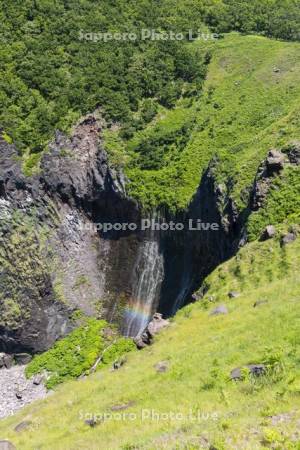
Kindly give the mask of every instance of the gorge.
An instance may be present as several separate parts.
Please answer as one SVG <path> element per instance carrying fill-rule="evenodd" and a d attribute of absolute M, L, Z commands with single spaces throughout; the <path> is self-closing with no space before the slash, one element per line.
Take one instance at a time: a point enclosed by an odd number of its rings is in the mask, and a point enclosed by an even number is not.
<path fill-rule="evenodd" d="M 142 332 L 154 312 L 158 311 L 167 317 L 174 314 L 180 307 L 192 300 L 192 294 L 200 285 L 205 276 L 222 261 L 229 257 L 239 245 L 241 227 L 229 201 L 224 216 L 219 211 L 220 204 L 228 201 L 218 190 L 213 178 L 212 167 L 208 168 L 188 209 L 174 216 L 167 211 L 143 212 L 136 203 L 126 195 L 126 181 L 122 173 L 110 167 L 101 140 L 101 121 L 91 114 L 79 124 L 70 138 L 58 133 L 48 152 L 41 161 L 41 173 L 25 178 L 15 157 L 15 147 L 1 140 L 1 238 L 7 250 L 6 259 L 2 258 L 1 301 L 0 348 L 4 351 L 17 351 L 38 352 L 45 350 L 58 338 L 66 334 L 75 326 L 74 315 L 77 311 L 103 318 L 118 325 L 125 335 L 134 336 Z M 148 217 L 155 221 L 172 221 L 185 223 L 184 230 L 112 230 L 105 233 L 92 225 L 99 223 L 137 223 Z M 221 224 L 219 228 L 206 231 L 189 230 L 189 221 L 196 223 L 199 218 L 205 223 Z M 17 287 L 12 280 L 16 275 L 19 281 Z"/>

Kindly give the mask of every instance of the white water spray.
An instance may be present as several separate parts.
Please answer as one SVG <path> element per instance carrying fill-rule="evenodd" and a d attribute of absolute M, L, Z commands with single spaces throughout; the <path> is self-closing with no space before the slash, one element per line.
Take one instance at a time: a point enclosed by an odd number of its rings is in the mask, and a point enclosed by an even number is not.
<path fill-rule="evenodd" d="M 132 301 L 131 305 L 127 310 L 125 316 L 125 335 L 133 337 L 137 336 L 143 332 L 149 321 L 154 311 L 154 307 L 159 298 L 161 285 L 164 275 L 164 270 L 163 257 L 160 250 L 158 241 L 151 235 L 142 245 L 139 250 L 134 272 L 134 279 Z"/>

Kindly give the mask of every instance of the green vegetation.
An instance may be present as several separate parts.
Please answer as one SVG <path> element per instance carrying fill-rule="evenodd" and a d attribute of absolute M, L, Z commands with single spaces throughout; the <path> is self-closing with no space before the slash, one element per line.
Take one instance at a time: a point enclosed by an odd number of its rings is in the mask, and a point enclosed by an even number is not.
<path fill-rule="evenodd" d="M 287 167 L 282 175 L 274 180 L 267 198 L 266 203 L 259 211 L 250 215 L 247 227 L 249 241 L 259 238 L 262 232 L 267 225 L 280 225 L 282 226 L 298 224 L 300 223 L 300 166 L 294 167 Z"/>
<path fill-rule="evenodd" d="M 9 144 L 12 144 L 13 140 L 12 139 L 6 132 L 2 132 L 2 135 L 1 135 L 4 140 Z"/>
<path fill-rule="evenodd" d="M 248 204 L 250 191 L 259 165 L 270 148 L 282 149 L 291 141 L 299 136 L 300 126 L 300 111 L 299 107 L 300 89 L 300 45 L 296 43 L 283 43 L 256 36 L 241 36 L 234 33 L 217 42 L 211 43 L 198 42 L 193 45 L 203 54 L 204 50 L 211 55 L 207 75 L 202 91 L 192 98 L 179 100 L 172 110 L 160 110 L 155 118 L 142 130 L 135 133 L 132 138 L 124 142 L 129 159 L 125 169 L 130 182 L 127 187 L 130 195 L 136 198 L 147 209 L 164 206 L 174 211 L 185 209 L 196 191 L 202 175 L 213 158 L 214 163 L 212 167 L 217 184 L 220 184 L 225 192 L 232 197 L 241 212 Z"/>
<path fill-rule="evenodd" d="M 41 153 L 32 153 L 34 154 L 24 155 L 23 161 L 23 165 L 22 170 L 23 168 L 23 173 L 27 176 L 31 176 L 38 172 L 39 168 L 40 158 L 41 160 Z"/>
<path fill-rule="evenodd" d="M 141 30 L 146 29 L 187 34 L 189 30 L 205 33 L 212 32 L 222 33 L 234 30 L 244 33 L 254 33 L 287 40 L 299 40 L 300 16 L 299 0 L 177 0 L 144 0 L 139 2 L 120 0 L 113 2 L 109 0 L 54 1 L 42 0 L 0 0 L 0 17 L 2 25 L 2 41 L 6 45 L 1 47 L 0 118 L 1 126 L 17 145 L 21 152 L 39 153 L 44 149 L 56 128 L 67 131 L 83 115 L 100 107 L 108 120 L 122 123 L 123 135 L 130 136 L 152 118 L 159 104 L 169 108 L 173 107 L 180 96 L 193 96 L 195 92 L 199 92 L 205 71 L 203 64 L 206 55 L 199 55 L 185 39 L 181 41 L 140 39 Z M 99 33 L 133 33 L 139 37 L 135 40 L 97 42 L 93 37 Z"/>
<path fill-rule="evenodd" d="M 126 130 L 139 128 L 143 122 L 151 119 L 151 108 L 155 113 L 156 103 L 171 106 L 181 94 L 186 94 L 197 87 L 203 74 L 197 56 L 184 42 L 140 40 L 141 29 L 167 29 L 186 32 L 190 26 L 198 28 L 202 25 L 202 11 L 192 17 L 188 11 L 181 17 L 186 0 L 180 7 L 180 11 L 171 10 L 167 1 L 162 2 L 147 0 L 140 2 L 120 0 L 114 2 L 103 0 L 96 3 L 92 0 L 70 1 L 27 0 L 21 1 L 0 1 L 1 10 L 2 40 L 6 45 L 1 47 L 0 118 L 1 126 L 12 138 L 21 152 L 39 153 L 44 149 L 56 128 L 66 131 L 83 115 L 100 107 L 108 121 L 121 122 Z M 135 33 L 138 37 L 135 41 L 130 40 L 99 42 L 90 41 L 88 37 L 101 32 Z M 149 98 L 155 98 L 153 107 L 143 101 Z M 134 117 L 142 102 L 139 121 Z"/>
<path fill-rule="evenodd" d="M 232 450 L 237 448 L 245 450 L 275 448 L 289 450 L 298 450 L 297 424 L 300 419 L 300 384 L 299 323 L 300 311 L 299 270 L 300 240 L 281 248 L 278 239 L 262 243 L 254 242 L 241 249 L 237 256 L 220 266 L 207 279 L 207 292 L 204 299 L 181 310 L 172 322 L 171 326 L 155 339 L 154 345 L 140 352 L 128 353 L 126 365 L 114 372 L 104 369 L 83 380 L 73 381 L 58 387 L 55 393 L 38 405 L 31 405 L 16 415 L 0 423 L 0 434 L 24 450 L 35 448 L 80 449 L 92 448 L 125 449 L 184 449 L 205 448 L 206 442 L 218 449 Z M 266 375 L 257 378 L 244 371 L 244 378 L 238 382 L 230 380 L 230 370 L 251 364 L 264 363 L 267 367 Z M 169 419 L 142 418 L 142 413 L 151 410 L 158 414 L 168 413 L 181 414 Z M 211 310 L 220 303 L 226 304 L 229 311 L 228 315 L 210 316 Z M 24 419 L 33 423 L 25 433 L 16 433 L 13 428 Z M 164 360 L 169 368 L 165 373 L 156 372 L 155 365 Z M 99 419 L 97 427 L 89 427 L 84 420 L 94 418 Z M 229 299 L 228 294 L 232 289 L 240 293 L 238 298 Z M 199 413 L 200 421 L 189 419 Z M 103 414 L 110 418 L 100 421 Z M 254 308 L 254 302 L 264 302 Z M 112 411 L 121 406 L 123 411 Z"/>
<path fill-rule="evenodd" d="M 101 369 L 106 366 L 108 366 L 117 361 L 127 353 L 136 350 L 136 346 L 132 339 L 123 337 L 121 337 L 114 342 L 107 348 L 105 352 L 103 352 L 103 356 L 100 363 L 97 368 Z"/>
<path fill-rule="evenodd" d="M 111 167 L 124 167 L 128 160 L 128 155 L 126 154 L 125 145 L 121 138 L 120 138 L 119 134 L 117 130 L 108 130 L 104 130 L 103 134 L 105 145 L 105 149 L 108 154 Z"/>
<path fill-rule="evenodd" d="M 216 30 L 222 32 L 235 30 L 244 33 L 251 33 L 260 34 L 285 40 L 300 40 L 299 26 L 300 20 L 300 5 L 299 0 L 251 0 L 251 2 L 244 0 L 223 0 L 222 5 L 221 2 L 213 9 L 212 17 L 207 21 L 214 26 Z"/>
<path fill-rule="evenodd" d="M 106 120 L 103 142 L 113 168 L 123 168 L 128 180 L 127 191 L 146 210 L 163 207 L 173 212 L 184 210 L 190 202 L 208 165 L 224 197 L 232 199 L 240 212 L 247 213 L 251 189 L 258 167 L 271 147 L 285 151 L 300 134 L 300 45 L 299 41 L 300 15 L 299 0 L 107 0 L 8 0 L 0 1 L 3 45 L 0 51 L 0 123 L 2 139 L 18 146 L 24 173 L 29 176 L 38 173 L 39 161 L 56 128 L 69 133 L 72 126 L 82 116 L 97 109 Z M 247 230 L 250 241 L 235 257 L 218 267 L 205 281 L 205 295 L 201 300 L 182 309 L 150 347 L 136 353 L 132 340 L 120 337 L 106 321 L 83 317 L 77 310 L 72 317 L 74 324 L 81 325 L 43 354 L 37 355 L 27 367 L 27 376 L 48 372 L 47 387 L 56 391 L 39 405 L 32 405 L 0 423 L 0 434 L 24 450 L 35 449 L 179 449 L 214 448 L 218 450 L 257 449 L 299 450 L 300 393 L 299 282 L 300 238 L 285 246 L 280 245 L 281 234 L 291 228 L 298 233 L 300 202 L 299 166 L 287 164 L 281 174 L 274 178 L 264 206 L 248 217 Z M 3 201 L 0 237 L 1 288 L 10 295 L 0 297 L 0 327 L 18 330 L 28 318 L 31 302 L 40 303 L 55 260 L 47 243 L 51 231 L 37 223 L 34 207 L 17 213 Z M 214 41 L 130 41 L 91 42 L 87 33 L 114 32 L 140 33 L 145 28 L 177 32 L 200 29 L 204 32 L 227 33 Z M 276 225 L 277 237 L 264 243 L 256 241 L 267 224 Z M 246 367 L 250 364 L 265 364 L 266 370 L 261 377 L 254 377 Z M 64 302 L 62 279 L 53 280 L 56 299 Z M 86 287 L 90 280 L 80 274 L 73 284 L 74 290 Z M 210 311 L 221 303 L 226 305 L 229 314 L 213 316 Z M 111 372 L 111 364 L 126 355 L 126 363 L 117 371 Z M 15 432 L 16 425 L 24 421 L 31 423 L 26 433 Z M 110 417 L 89 426 L 85 420 L 104 414 Z M 142 417 L 145 410 L 164 415 L 160 420 Z M 233 381 L 229 375 L 234 368 L 241 368 L 241 380 Z M 77 378 L 88 373 L 97 360 L 99 369 L 83 380 Z M 60 156 L 73 157 L 67 150 L 62 148 Z M 165 363 L 165 372 L 156 370 L 160 362 Z M 234 290 L 239 295 L 231 300 L 228 293 Z M 99 312 L 104 303 L 95 299 Z M 120 421 L 120 410 L 126 414 Z"/>
<path fill-rule="evenodd" d="M 31 363 L 26 367 L 26 376 L 30 377 L 38 373 L 47 372 L 47 380 L 46 385 L 48 389 L 51 389 L 64 381 L 79 377 L 80 375 L 88 373 L 91 368 L 103 351 L 107 348 L 99 368 L 110 364 L 125 353 L 131 351 L 134 346 L 132 340 L 124 338 L 116 338 L 116 333 L 111 334 L 107 334 L 108 325 L 104 320 L 100 321 L 92 318 L 85 320 L 84 324 L 72 332 L 66 337 L 56 342 L 53 348 L 42 354 L 35 356 Z"/>
<path fill-rule="evenodd" d="M 0 322 L 0 326 L 4 326 L 12 328 L 16 327 L 21 319 L 22 315 L 21 310 L 19 305 L 14 299 L 8 298 L 3 298 L 1 294 L 0 300 L 1 302 L 1 313 L 2 311 Z"/>
<path fill-rule="evenodd" d="M 39 302 L 45 287 L 48 281 L 48 274 L 50 270 L 51 251 L 47 243 L 50 232 L 47 226 L 39 223 L 36 218 L 36 212 L 31 209 L 31 214 L 27 214 L 19 210 L 13 210 L 9 204 L 6 211 L 2 211 L 0 231 L 0 259 L 1 273 L 0 288 L 1 292 L 0 297 L 0 326 L 15 329 L 21 328 L 30 313 L 31 303 L 35 301 Z"/>
<path fill-rule="evenodd" d="M 221 265 L 205 280 L 205 284 L 208 291 L 202 304 L 208 307 L 211 301 L 216 302 L 222 302 L 230 291 L 242 292 L 243 291 L 250 292 L 254 285 L 258 291 L 257 299 L 264 300 L 267 298 L 263 292 L 266 287 L 269 283 L 282 283 L 286 280 L 284 283 L 289 283 L 290 278 L 293 274 L 299 257 L 299 241 L 292 246 L 288 245 L 283 247 L 280 246 L 280 234 L 276 239 L 267 241 L 263 243 L 257 241 L 247 245 L 234 257 L 227 263 Z M 295 288 L 297 294 L 297 285 L 298 275 L 295 278 Z"/>

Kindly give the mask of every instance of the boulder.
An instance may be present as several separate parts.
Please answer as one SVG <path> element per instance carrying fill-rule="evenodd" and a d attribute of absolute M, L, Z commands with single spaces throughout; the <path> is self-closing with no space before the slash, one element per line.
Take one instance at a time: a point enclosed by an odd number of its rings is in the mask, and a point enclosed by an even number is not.
<path fill-rule="evenodd" d="M 154 366 L 154 367 L 157 372 L 159 373 L 163 373 L 167 372 L 167 371 L 169 368 L 169 363 L 166 361 L 162 361 L 158 363 Z"/>
<path fill-rule="evenodd" d="M 232 299 L 235 298 L 237 298 L 241 295 L 237 292 L 235 291 L 231 291 L 228 293 L 228 297 Z"/>
<path fill-rule="evenodd" d="M 258 307 L 264 304 L 266 304 L 269 302 L 266 300 L 259 300 L 257 301 L 253 304 L 254 309 L 255 308 Z"/>
<path fill-rule="evenodd" d="M 242 370 L 244 369 L 248 369 L 251 375 L 257 377 L 264 375 L 266 371 L 266 368 L 264 364 L 250 364 L 252 365 L 247 365 L 241 368 L 236 368 L 232 370 L 230 374 L 230 378 L 233 380 L 240 380 L 243 378 L 242 374 Z"/>
<path fill-rule="evenodd" d="M 266 368 L 264 364 L 250 364 L 252 365 L 247 365 L 247 367 L 252 375 L 258 377 L 264 375 L 266 371 Z"/>
<path fill-rule="evenodd" d="M 32 359 L 32 355 L 25 353 L 19 353 L 14 355 L 14 358 L 17 365 L 25 365 L 29 363 Z"/>
<path fill-rule="evenodd" d="M 10 369 L 14 364 L 14 359 L 12 355 L 8 354 L 7 353 L 4 357 L 4 364 L 7 369 Z"/>
<path fill-rule="evenodd" d="M 215 309 L 210 312 L 210 316 L 221 315 L 228 314 L 228 310 L 226 306 L 227 305 L 219 305 L 219 306 L 215 308 Z"/>
<path fill-rule="evenodd" d="M 18 400 L 22 400 L 23 399 L 23 395 L 21 391 L 18 389 L 17 389 L 15 393 L 16 397 Z"/>
<path fill-rule="evenodd" d="M 13 356 L 5 353 L 0 353 L 0 369 L 2 368 L 6 368 L 8 369 L 12 367 L 13 365 Z"/>
<path fill-rule="evenodd" d="M 142 349 L 151 344 L 154 337 L 157 334 L 163 329 L 170 325 L 170 324 L 169 320 L 164 320 L 162 314 L 158 313 L 155 313 L 152 318 L 152 319 L 144 331 L 144 332 L 137 336 L 134 340 L 135 343 L 138 349 Z"/>
<path fill-rule="evenodd" d="M 138 349 L 140 349 L 140 350 L 152 344 L 152 340 L 150 336 L 146 330 L 145 332 L 135 338 L 134 341 Z"/>
<path fill-rule="evenodd" d="M 300 142 L 296 141 L 294 142 L 292 142 L 288 147 L 288 155 L 290 163 L 298 165 L 300 165 Z"/>
<path fill-rule="evenodd" d="M 14 428 L 14 431 L 17 433 L 19 433 L 23 431 L 28 429 L 32 424 L 32 422 L 30 421 L 24 421 L 20 423 Z"/>
<path fill-rule="evenodd" d="M 266 240 L 274 238 L 276 234 L 276 230 L 274 226 L 272 225 L 268 225 L 264 230 L 261 236 L 260 240 L 262 241 L 266 241 Z"/>
<path fill-rule="evenodd" d="M 163 318 L 162 314 L 156 313 L 155 313 L 151 321 L 148 325 L 147 330 L 151 337 L 153 337 L 157 334 L 163 329 L 169 326 L 169 321 L 164 319 Z"/>
<path fill-rule="evenodd" d="M 43 383 L 44 379 L 44 376 L 42 374 L 38 374 L 33 377 L 32 381 L 35 386 L 38 386 Z"/>
<path fill-rule="evenodd" d="M 85 424 L 91 427 L 92 428 L 96 427 L 99 423 L 100 422 L 98 422 L 94 419 L 87 419 L 86 421 L 85 419 Z"/>
<path fill-rule="evenodd" d="M 242 369 L 240 368 L 236 368 L 232 370 L 230 374 L 230 378 L 233 380 L 240 380 L 242 377 Z"/>
<path fill-rule="evenodd" d="M 297 237 L 295 233 L 289 233 L 285 235 L 281 240 L 281 246 L 284 246 L 296 240 Z"/>
<path fill-rule="evenodd" d="M 197 302 L 203 299 L 203 298 L 205 294 L 205 290 L 203 289 L 202 289 L 197 292 L 193 293 L 191 296 L 191 302 Z"/>
<path fill-rule="evenodd" d="M 9 441 L 5 440 L 1 440 L 0 443 L 0 450 L 16 450 L 16 447 Z"/>
<path fill-rule="evenodd" d="M 195 293 L 191 295 L 191 302 L 194 303 L 198 301 L 198 298 L 196 294 Z"/>
<path fill-rule="evenodd" d="M 266 165 L 268 174 L 271 175 L 278 173 L 284 168 L 285 158 L 284 154 L 279 151 L 273 149 L 269 151 L 266 161 Z"/>

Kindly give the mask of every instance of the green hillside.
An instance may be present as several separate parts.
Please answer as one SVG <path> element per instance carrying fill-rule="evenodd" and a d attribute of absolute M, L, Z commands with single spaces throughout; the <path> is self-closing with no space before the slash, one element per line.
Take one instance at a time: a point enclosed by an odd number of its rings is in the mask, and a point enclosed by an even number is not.
<path fill-rule="evenodd" d="M 64 384 L 43 403 L 33 405 L 17 415 L 0 423 L 0 435 L 11 440 L 19 449 L 128 449 L 207 449 L 206 442 L 218 449 L 299 449 L 299 437 L 297 429 L 300 418 L 300 364 L 299 343 L 300 297 L 299 282 L 300 244 L 298 240 L 281 249 L 279 240 L 248 244 L 236 257 L 219 267 L 207 280 L 209 289 L 203 301 L 180 310 L 170 327 L 157 338 L 153 346 L 142 351 L 129 354 L 127 363 L 117 372 L 104 369 L 84 380 Z M 258 379 L 245 373 L 243 380 L 233 382 L 230 378 L 231 369 L 251 364 L 265 363 L 267 373 Z M 141 419 L 142 410 L 153 410 L 157 414 L 173 412 L 184 416 L 159 420 L 150 419 L 144 411 L 144 420 Z M 93 415 L 108 413 L 107 419 L 92 428 L 84 422 Z M 209 316 L 214 307 L 221 304 L 227 305 L 228 315 Z M 23 420 L 31 423 L 26 432 L 16 433 L 13 428 Z M 154 367 L 161 362 L 166 362 L 167 372 L 159 373 Z M 192 421 L 185 418 L 189 413 L 200 414 L 200 421 Z M 228 292 L 234 290 L 240 295 L 236 298 L 228 299 Z M 262 302 L 255 308 L 255 302 Z"/>
<path fill-rule="evenodd" d="M 0 0 L 1 36 L 1 47 L 0 54 L 1 66 L 0 123 L 7 136 L 16 143 L 23 158 L 33 154 L 27 163 L 30 169 L 37 165 L 41 154 L 53 136 L 55 128 L 66 131 L 83 115 L 100 107 L 107 120 L 120 123 L 126 135 L 140 129 L 148 120 L 147 115 L 137 121 L 135 114 L 143 109 L 144 100 L 154 99 L 155 107 L 164 106 L 171 108 L 181 95 L 190 96 L 202 81 L 203 69 L 191 51 L 186 38 L 190 30 L 194 33 L 222 33 L 234 30 L 243 33 L 252 33 L 292 41 L 299 41 L 300 11 L 299 0 L 190 0 L 115 0 L 54 0 Z M 184 40 L 110 40 L 104 43 L 93 38 L 100 33 L 132 33 L 139 36 L 143 29 L 165 32 L 184 33 Z"/>
<path fill-rule="evenodd" d="M 170 321 L 170 326 L 155 338 L 153 345 L 138 351 L 130 338 L 120 337 L 115 328 L 102 321 L 73 313 L 80 326 L 46 352 L 33 358 L 26 370 L 28 377 L 48 370 L 47 387 L 54 391 L 44 400 L 30 405 L 13 416 L 0 421 L 0 440 L 7 439 L 19 450 L 196 450 L 300 450 L 300 238 L 300 161 L 288 162 L 271 178 L 263 206 L 254 212 L 248 207 L 258 167 L 272 148 L 287 154 L 292 145 L 300 149 L 300 0 L 141 0 L 102 0 L 29 0 L 4 2 L 0 0 L 5 48 L 0 50 L 2 65 L 0 69 L 0 131 L 6 142 L 17 144 L 25 175 L 39 171 L 39 162 L 57 128 L 68 133 L 79 118 L 96 110 L 103 119 L 102 141 L 112 167 L 125 172 L 127 196 L 137 200 L 142 209 L 177 213 L 187 209 L 209 165 L 216 191 L 221 192 L 216 206 L 225 222 L 228 204 L 232 202 L 244 228 L 247 241 L 232 258 L 219 266 L 205 280 L 194 303 L 183 308 Z M 221 33 L 217 40 L 189 42 L 110 42 L 107 46 L 78 41 L 79 31 L 118 31 L 121 23 L 121 30 L 135 32 L 145 27 L 176 30 L 201 27 L 206 32 Z M 21 240 L 18 236 L 7 248 L 16 264 L 31 269 L 30 253 L 25 262 L 14 247 Z M 275 237 L 262 242 L 260 238 L 266 225 L 275 225 Z M 72 234 L 71 212 L 85 213 L 71 203 L 65 234 Z M 105 248 L 96 269 L 106 274 L 105 264 L 110 263 Z M 141 242 L 132 241 L 129 246 L 128 265 Z M 237 234 L 230 223 L 225 239 L 236 240 Z M 118 215 L 122 209 L 115 197 L 107 195 Z M 105 193 L 99 202 L 99 215 L 107 208 Z M 251 374 L 250 365 L 264 367 L 258 376 Z M 291 242 L 283 245 L 282 236 L 293 232 Z M 112 363 L 123 357 L 119 370 L 112 370 Z M 221 232 L 214 244 L 226 247 Z M 113 258 L 118 259 L 117 242 L 111 246 Z M 168 272 L 172 267 L 172 249 L 168 250 Z M 133 270 L 140 276 L 139 254 Z M 217 306 L 222 306 L 224 314 L 212 315 Z M 85 199 L 96 209 L 97 200 Z M 100 353 L 103 359 L 91 370 Z M 231 374 L 234 369 L 240 375 L 233 380 Z M 60 208 L 69 210 L 64 198 Z M 37 285 L 26 276 L 26 284 Z M 127 198 L 124 209 L 132 207 Z M 9 208 L 9 202 L 4 200 L 2 206 Z M 20 209 L 27 211 L 20 199 Z M 123 263 L 123 252 L 117 270 Z M 86 284 L 83 274 L 79 281 Z M 90 172 L 86 178 L 98 175 Z"/>
<path fill-rule="evenodd" d="M 197 99 L 189 102 L 181 100 L 175 109 L 170 111 L 161 111 L 157 118 L 144 130 L 136 133 L 134 137 L 121 147 L 121 151 L 131 155 L 131 160 L 126 160 L 128 177 L 132 181 L 129 185 L 129 193 L 136 198 L 146 207 L 167 206 L 175 210 L 185 208 L 196 190 L 201 177 L 211 158 L 215 157 L 217 162 L 215 173 L 218 182 L 223 185 L 225 190 L 230 179 L 230 187 L 228 193 L 233 197 L 240 209 L 246 206 L 249 199 L 249 193 L 258 167 L 270 148 L 282 148 L 289 143 L 299 137 L 300 125 L 300 44 L 279 42 L 256 36 L 241 36 L 237 34 L 232 34 L 219 41 L 209 44 L 197 43 L 199 54 L 210 52 L 211 58 L 204 86 Z"/>

